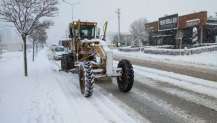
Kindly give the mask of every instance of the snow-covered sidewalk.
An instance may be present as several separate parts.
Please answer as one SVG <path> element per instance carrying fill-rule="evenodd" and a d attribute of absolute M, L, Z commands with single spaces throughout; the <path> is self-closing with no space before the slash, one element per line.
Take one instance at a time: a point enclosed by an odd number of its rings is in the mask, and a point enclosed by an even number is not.
<path fill-rule="evenodd" d="M 104 90 L 97 86 L 94 91 L 94 95 L 90 98 L 83 97 L 80 93 L 78 82 L 78 76 L 75 74 L 67 73 L 63 72 L 59 72 L 57 66 L 47 59 L 47 50 L 42 50 L 38 55 L 37 59 L 34 63 L 29 60 L 29 75 L 27 78 L 23 76 L 23 61 L 22 52 L 5 53 L 0 61 L 0 79 L 0 122 L 3 123 L 88 123 L 105 123 L 109 122 L 116 123 L 125 123 L 142 122 L 146 121 L 130 108 L 118 100 L 110 94 L 106 92 L 103 92 Z"/>

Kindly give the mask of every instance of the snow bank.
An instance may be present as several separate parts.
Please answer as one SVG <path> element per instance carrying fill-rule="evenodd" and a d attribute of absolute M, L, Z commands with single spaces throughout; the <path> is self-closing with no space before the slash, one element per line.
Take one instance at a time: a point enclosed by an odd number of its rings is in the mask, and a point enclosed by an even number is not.
<path fill-rule="evenodd" d="M 138 58 L 142 60 L 144 59 L 145 60 L 165 62 L 174 64 L 189 65 L 195 65 L 201 67 L 208 67 L 212 69 L 217 69 L 217 51 L 210 52 L 198 54 L 190 55 L 181 55 L 177 56 L 165 55 L 149 54 L 145 54 L 141 52 L 122 52 L 117 50 L 113 50 L 114 55 L 119 56 L 123 56 L 131 58 L 135 58 L 138 59 Z"/>
<path fill-rule="evenodd" d="M 185 55 L 198 54 L 206 52 L 217 51 L 217 45 L 214 45 L 210 46 L 206 46 L 194 48 L 188 49 L 163 49 L 161 48 L 169 47 L 171 46 L 153 47 L 136 48 L 119 48 L 120 51 L 129 52 L 141 51 L 147 54 L 153 54 L 168 55 Z"/>
<path fill-rule="evenodd" d="M 127 52 L 131 52 L 140 51 L 140 48 L 120 48 L 117 50 Z"/>

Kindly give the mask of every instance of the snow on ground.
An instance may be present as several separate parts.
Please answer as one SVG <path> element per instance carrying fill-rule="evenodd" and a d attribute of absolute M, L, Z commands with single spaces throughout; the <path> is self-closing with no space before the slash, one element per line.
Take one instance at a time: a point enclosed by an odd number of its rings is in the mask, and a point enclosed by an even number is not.
<path fill-rule="evenodd" d="M 217 82 L 213 81 L 210 81 L 197 78 L 179 74 L 156 69 L 150 68 L 134 65 L 135 76 L 135 80 L 138 82 L 142 83 L 153 88 L 155 88 L 172 95 L 174 95 L 178 97 L 194 103 L 200 105 L 202 105 L 209 108 L 214 110 L 217 111 L 217 101 L 216 103 L 217 95 Z M 185 117 L 185 116 L 189 117 L 180 109 L 176 109 L 176 107 L 171 108 L 177 110 L 173 110 L 173 112 Z M 159 105 L 163 105 L 161 106 L 163 107 L 171 106 L 166 104 L 166 103 L 159 100 L 160 101 L 157 101 Z M 200 122 L 196 120 L 200 119 L 199 117 L 190 118 L 194 121 Z M 137 91 L 135 88 L 133 91 Z M 140 92 L 136 93 L 140 95 Z M 150 96 L 151 98 L 151 95 L 147 95 Z"/>
<path fill-rule="evenodd" d="M 94 94 L 91 98 L 87 98 L 83 97 L 80 93 L 78 82 L 78 76 L 74 74 L 62 72 L 59 72 L 57 66 L 51 62 L 47 58 L 47 50 L 42 50 L 38 55 L 34 64 L 29 58 L 29 76 L 24 78 L 23 73 L 23 61 L 22 52 L 17 52 L 5 53 L 0 61 L 0 79 L 0 122 L 3 123 L 88 123 L 105 123 L 109 122 L 116 123 L 122 123 L 129 122 L 129 123 L 145 121 L 148 122 L 141 117 L 139 117 L 137 113 L 134 113 L 132 109 L 119 101 L 113 96 L 106 92 L 101 93 L 103 90 L 96 86 Z"/>
<path fill-rule="evenodd" d="M 122 52 L 117 50 L 113 50 L 113 53 L 117 55 L 126 56 L 134 58 L 138 58 L 158 61 L 165 62 L 170 62 L 176 64 L 190 64 L 204 66 L 217 69 L 217 51 L 204 53 L 191 55 L 176 56 L 170 55 L 161 55 L 151 54 L 147 54 L 140 52 Z"/>
<path fill-rule="evenodd" d="M 205 80 L 193 77 L 188 76 L 175 73 L 171 72 L 164 71 L 150 68 L 138 66 L 135 65 L 134 67 L 136 76 L 135 75 L 135 79 L 139 80 L 139 81 L 143 82 L 144 78 L 148 78 L 154 80 L 156 80 L 163 83 L 169 83 L 169 84 L 177 86 L 184 89 L 191 90 L 191 91 L 207 95 L 212 97 L 217 98 L 217 82 Z"/>

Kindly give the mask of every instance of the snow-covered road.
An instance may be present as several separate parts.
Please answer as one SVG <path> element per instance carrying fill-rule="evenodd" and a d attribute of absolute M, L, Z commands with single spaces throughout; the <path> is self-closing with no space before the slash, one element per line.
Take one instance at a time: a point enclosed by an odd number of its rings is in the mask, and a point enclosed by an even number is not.
<path fill-rule="evenodd" d="M 34 63 L 29 60 L 29 77 L 25 78 L 23 75 L 22 58 L 22 52 L 11 53 L 7 53 L 3 55 L 3 59 L 0 59 L 0 79 L 0 122 L 3 123 L 88 123 L 111 123 L 123 123 L 130 122 L 128 123 L 139 122 L 149 122 L 125 104 L 118 100 L 114 97 L 99 87 L 96 86 L 94 91 L 95 95 L 91 98 L 86 98 L 81 95 L 78 83 L 78 76 L 75 74 L 67 73 L 58 71 L 58 67 L 53 63 L 47 59 L 47 54 L 45 49 L 39 53 L 37 58 Z"/>
<path fill-rule="evenodd" d="M 167 122 L 187 123 L 191 122 L 196 123 L 217 122 L 217 83 L 212 81 L 204 80 L 188 76 L 160 70 L 144 67 L 134 65 L 135 75 L 135 82 L 133 88 L 130 93 L 126 94 L 119 93 L 113 88 L 116 86 L 116 82 L 112 83 L 99 83 L 100 86 L 104 88 L 108 91 L 131 107 L 152 122 L 157 123 L 169 123 Z"/>
<path fill-rule="evenodd" d="M 47 59 L 47 51 L 46 49 L 39 52 L 35 62 L 29 61 L 29 77 L 24 77 L 23 75 L 22 52 L 17 52 L 5 53 L 0 60 L 0 119 L 0 123 L 88 123 L 146 123 L 150 122 L 157 123 L 215 123 L 217 120 L 217 83 L 215 82 L 170 72 L 144 67 L 134 65 L 135 75 L 135 82 L 132 90 L 128 93 L 121 93 L 117 88 L 116 79 L 97 80 L 94 89 L 94 95 L 90 98 L 86 98 L 81 95 L 78 80 L 78 75 L 61 71 L 56 63 Z"/>

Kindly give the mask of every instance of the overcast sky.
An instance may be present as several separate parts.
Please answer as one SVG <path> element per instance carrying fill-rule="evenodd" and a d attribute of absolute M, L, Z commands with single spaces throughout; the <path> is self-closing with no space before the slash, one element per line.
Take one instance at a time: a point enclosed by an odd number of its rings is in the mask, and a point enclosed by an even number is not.
<path fill-rule="evenodd" d="M 117 15 L 115 12 L 119 7 L 121 10 L 121 32 L 129 32 L 129 25 L 136 19 L 141 18 L 145 18 L 149 21 L 157 20 L 161 16 L 178 13 L 180 15 L 196 12 L 204 10 L 208 11 L 208 15 L 214 15 L 214 12 L 217 12 L 217 0 L 64 0 L 71 3 L 78 2 L 80 3 L 74 7 L 74 18 L 83 21 L 97 21 L 100 28 L 102 28 L 102 26 L 106 20 L 109 22 L 108 29 L 109 32 L 117 32 Z M 58 41 L 66 36 L 66 31 L 68 31 L 68 25 L 72 20 L 72 7 L 61 0 L 59 0 L 59 9 L 58 16 L 54 18 L 50 18 L 54 21 L 55 25 L 51 27 L 48 31 L 48 43 L 58 42 Z"/>
<path fill-rule="evenodd" d="M 107 19 L 109 23 L 108 28 L 108 32 L 117 32 L 117 15 L 115 12 L 119 7 L 121 10 L 121 32 L 129 32 L 129 25 L 136 19 L 141 18 L 145 18 L 149 21 L 157 20 L 161 16 L 178 13 L 180 15 L 186 14 L 190 13 L 204 10 L 208 11 L 208 15 L 214 15 L 214 12 L 217 12 L 217 0 L 68 0 L 68 2 L 74 3 L 79 2 L 79 4 L 74 6 L 74 18 L 82 21 L 86 20 L 91 21 L 98 21 L 100 28 Z M 59 0 L 60 5 L 59 6 L 59 13 L 57 17 L 53 18 L 54 22 L 55 22 L 55 26 L 51 27 L 49 31 L 49 38 L 48 42 L 58 42 L 58 40 L 64 37 L 66 32 L 68 28 L 68 24 L 72 19 L 72 8 L 70 5 L 66 4 Z"/>

